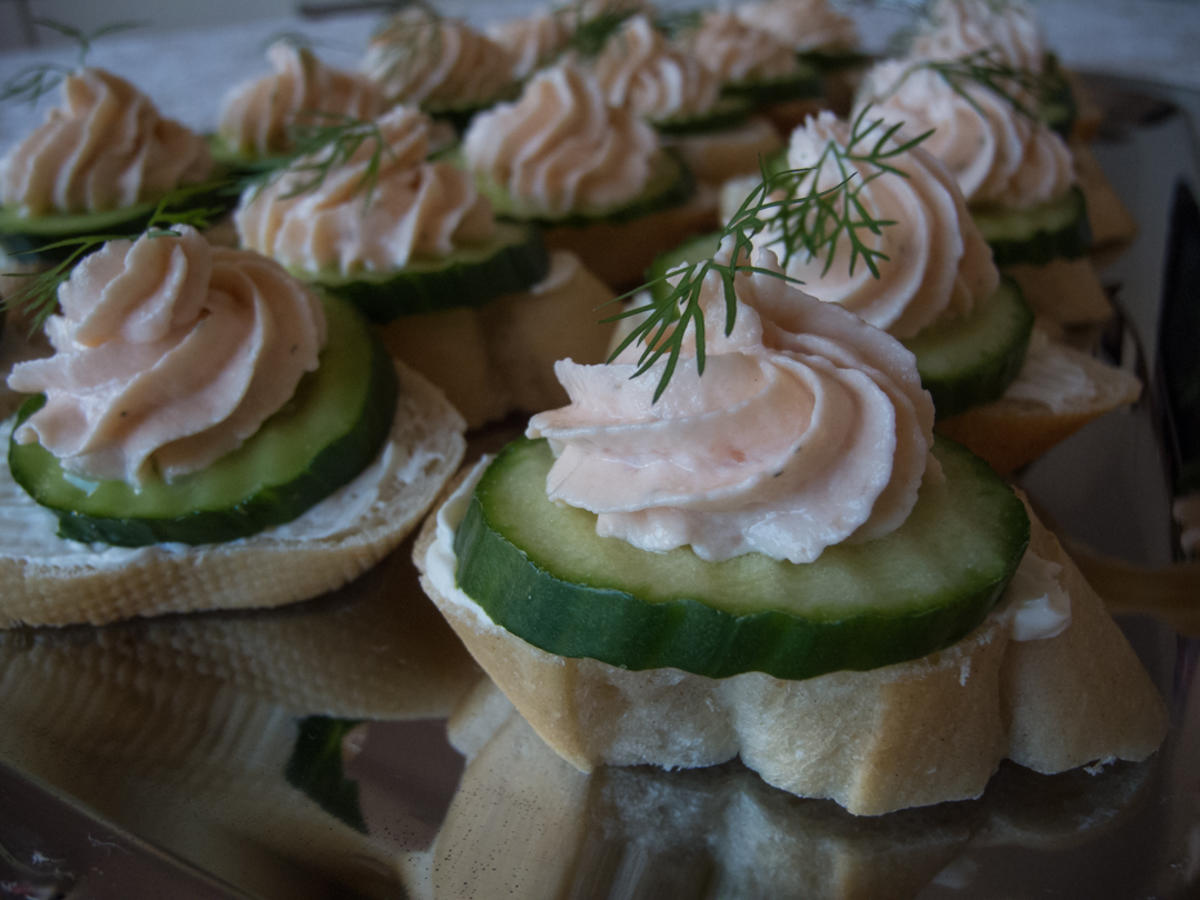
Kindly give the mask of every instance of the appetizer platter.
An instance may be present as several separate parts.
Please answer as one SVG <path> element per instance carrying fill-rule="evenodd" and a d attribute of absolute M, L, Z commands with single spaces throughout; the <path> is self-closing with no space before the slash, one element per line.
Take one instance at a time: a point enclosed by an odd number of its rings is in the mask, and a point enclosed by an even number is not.
<path fill-rule="evenodd" d="M 7 107 L 0 183 L 7 458 L 0 497 L 0 895 L 154 896 L 159 884 L 194 897 L 828 897 L 1191 896 L 1199 889 L 1200 603 L 1195 506 L 1200 479 L 1193 282 L 1200 271 L 1200 96 L 1180 88 L 1061 68 L 1026 4 L 936 0 L 884 60 L 863 51 L 855 19 L 819 0 L 769 0 L 713 10 L 587 0 L 488 24 L 415 6 L 379 22 L 352 17 L 247 58 L 209 113 L 157 108 L 149 86 L 92 66 L 102 36 L 63 27 L 80 46 L 76 64 L 14 67 L 13 93 L 32 95 L 45 119 Z M 338 69 L 320 42 L 332 35 L 356 61 Z"/>

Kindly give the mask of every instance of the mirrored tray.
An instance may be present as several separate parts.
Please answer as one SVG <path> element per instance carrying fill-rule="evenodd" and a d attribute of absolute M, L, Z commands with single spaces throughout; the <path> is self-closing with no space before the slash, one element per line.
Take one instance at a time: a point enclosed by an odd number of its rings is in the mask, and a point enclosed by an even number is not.
<path fill-rule="evenodd" d="M 1110 359 L 1139 372 L 1149 389 L 1137 407 L 1096 422 L 1021 475 L 1034 502 L 1076 548 L 1121 616 L 1122 626 L 1169 702 L 1172 726 L 1165 746 L 1150 761 L 1045 777 L 1005 764 L 981 799 L 859 819 L 827 801 L 801 800 L 773 789 L 736 762 L 708 770 L 605 769 L 583 776 L 549 752 L 483 677 L 421 592 L 405 545 L 381 566 L 333 596 L 270 612 L 197 615 L 90 628 L 0 632 L 0 897 L 459 897 L 1168 898 L 1200 895 L 1200 603 L 1168 602 L 1161 589 L 1178 540 L 1170 516 L 1173 434 L 1157 376 L 1160 300 L 1178 280 L 1165 271 L 1167 259 L 1197 266 L 1200 238 L 1180 226 L 1180 202 L 1197 189 L 1197 143 L 1184 103 L 1200 109 L 1193 95 L 1096 76 L 1087 81 L 1108 114 L 1094 152 L 1139 224 L 1138 239 L 1103 269 L 1122 316 L 1098 343 Z M 521 427 L 514 421 L 475 437 L 474 452 L 489 449 Z M 466 703 L 472 711 L 448 731 L 447 718 Z"/>

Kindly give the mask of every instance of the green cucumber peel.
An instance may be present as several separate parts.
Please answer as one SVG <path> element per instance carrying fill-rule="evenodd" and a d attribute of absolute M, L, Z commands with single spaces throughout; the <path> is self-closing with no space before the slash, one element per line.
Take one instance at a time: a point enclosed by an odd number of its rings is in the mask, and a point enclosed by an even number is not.
<path fill-rule="evenodd" d="M 346 301 L 326 297 L 327 340 L 317 371 L 304 375 L 292 399 L 241 446 L 204 469 L 170 481 L 152 475 L 138 487 L 119 480 L 87 481 L 66 472 L 54 455 L 36 442 L 21 444 L 11 437 L 8 452 L 10 472 L 34 501 L 56 513 L 61 538 L 131 547 L 161 543 L 203 544 L 235 540 L 290 521 L 352 479 L 374 459 L 390 431 L 396 408 L 398 388 L 394 365 L 368 325 Z M 40 395 L 27 399 L 18 414 L 18 425 L 45 403 Z"/>
<path fill-rule="evenodd" d="M 1023 505 L 985 463 L 940 438 L 934 450 L 947 476 L 945 484 L 924 484 L 916 508 L 898 531 L 872 542 L 831 546 L 814 563 L 795 565 L 752 554 L 717 563 L 700 560 L 687 547 L 661 554 L 641 551 L 619 539 L 597 537 L 591 513 L 551 502 L 545 496 L 545 477 L 552 460 L 544 441 L 519 440 L 500 453 L 476 487 L 454 539 L 458 585 L 499 627 L 556 656 L 591 658 L 632 670 L 672 667 L 717 679 L 753 670 L 793 681 L 845 669 L 866 670 L 918 658 L 953 644 L 979 625 L 999 600 L 1029 541 L 1029 521 Z"/>

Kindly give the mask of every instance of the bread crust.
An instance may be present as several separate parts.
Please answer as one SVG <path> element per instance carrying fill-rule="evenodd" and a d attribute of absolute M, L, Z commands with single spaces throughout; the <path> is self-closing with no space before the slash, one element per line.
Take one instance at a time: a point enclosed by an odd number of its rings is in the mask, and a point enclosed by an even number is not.
<path fill-rule="evenodd" d="M 149 548 L 118 565 L 72 557 L 70 561 L 28 559 L 0 549 L 0 626 L 98 624 L 131 617 L 200 610 L 270 607 L 310 598 L 341 586 L 378 562 L 412 530 L 460 463 L 465 449 L 462 420 L 437 389 L 412 371 L 398 365 L 399 401 L 391 439 L 401 451 L 420 455 L 423 465 L 418 477 L 406 481 L 398 466 L 384 486 L 384 495 L 357 526 L 323 538 L 278 538 L 274 528 L 237 541 L 189 548 Z"/>
<path fill-rule="evenodd" d="M 379 328 L 381 336 L 390 354 L 410 365 L 440 387 L 472 429 L 502 418 L 515 410 L 534 412 L 566 403 L 566 394 L 553 374 L 553 363 L 566 356 L 582 363 L 598 363 L 604 360 L 611 327 L 602 325 L 605 305 L 613 299 L 613 292 L 581 263 L 556 260 L 555 265 L 573 265 L 571 273 L 562 283 L 541 291 L 527 290 L 504 295 L 478 307 L 461 307 L 401 317 Z"/>
<path fill-rule="evenodd" d="M 1135 402 L 1141 393 L 1141 384 L 1137 378 L 1121 369 L 1104 363 L 1087 354 L 1051 340 L 1044 351 L 1078 371 L 1092 386 L 1092 395 L 1057 409 L 1029 400 L 1005 396 L 938 421 L 935 430 L 967 447 L 990 464 L 999 474 L 1009 474 L 1034 460 L 1090 422 L 1111 411 Z"/>
<path fill-rule="evenodd" d="M 413 554 L 426 590 L 479 663 L 540 736 L 562 757 L 584 772 L 602 764 L 691 768 L 717 764 L 738 755 L 767 782 L 799 796 L 833 799 L 853 814 L 876 815 L 899 809 L 979 796 L 1004 757 L 1044 773 L 1056 772 L 1111 758 L 1142 760 L 1155 751 L 1166 732 L 1165 706 L 1129 645 L 1053 536 L 1034 520 L 1032 549 L 1062 568 L 1072 607 L 1072 624 L 1057 637 L 1025 642 L 1012 641 L 1006 612 L 996 611 L 974 632 L 950 648 L 920 659 L 864 672 L 837 672 L 804 681 L 785 681 L 757 672 L 716 680 L 671 669 L 628 671 L 593 660 L 560 658 L 534 647 L 439 592 L 426 573 L 426 558 L 435 538 L 435 516 L 430 516 L 417 539 Z"/>

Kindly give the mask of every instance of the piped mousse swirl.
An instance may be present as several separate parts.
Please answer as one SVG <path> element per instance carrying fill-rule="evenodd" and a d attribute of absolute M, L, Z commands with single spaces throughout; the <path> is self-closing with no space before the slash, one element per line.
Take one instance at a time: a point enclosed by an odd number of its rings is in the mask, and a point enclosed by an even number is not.
<path fill-rule="evenodd" d="M 504 47 L 460 20 L 435 16 L 422 9 L 411 9 L 395 13 L 371 36 L 361 70 L 378 85 L 389 101 L 446 107 L 475 106 L 488 103 L 507 91 L 514 79 L 514 59 Z"/>
<path fill-rule="evenodd" d="M 261 252 L 300 274 L 334 270 L 342 274 L 391 271 L 402 267 L 415 257 L 444 257 L 463 245 L 485 241 L 496 231 L 490 205 L 478 192 L 470 175 L 448 162 L 428 161 L 431 121 L 414 107 L 398 106 L 377 120 L 375 133 L 362 139 L 348 160 L 316 180 L 314 171 L 331 150 L 327 149 L 299 159 L 265 187 L 246 189 L 234 217 L 242 246 Z"/>
<path fill-rule="evenodd" d="M 893 531 L 909 516 L 924 476 L 941 476 L 931 457 L 933 405 L 920 383 L 914 358 L 899 342 L 844 309 L 816 300 L 780 277 L 774 254 L 760 249 L 752 258 L 758 272 L 739 271 L 735 278 L 736 318 L 732 333 L 725 335 L 726 300 L 719 272 L 708 271 L 699 296 L 708 334 L 704 374 L 698 375 L 691 342 L 660 399 L 653 398 L 663 362 L 637 378 L 639 347 L 632 347 L 610 365 L 584 366 L 564 359 L 555 372 L 570 397 L 570 405 L 533 416 L 526 434 L 547 438 L 557 458 L 546 481 L 550 498 L 597 514 L 597 532 L 655 552 L 689 545 L 700 558 L 718 561 L 754 551 L 800 564 L 816 559 L 825 548 L 848 540 L 867 540 Z"/>
<path fill-rule="evenodd" d="M 696 57 L 672 46 L 645 16 L 637 15 L 626 21 L 619 32 L 606 43 L 603 50 L 592 63 L 591 73 L 599 84 L 606 100 L 611 106 L 624 107 L 652 120 L 695 117 L 708 112 L 717 104 L 720 94 L 720 79 Z"/>
<path fill-rule="evenodd" d="M 210 246 L 196 230 L 181 225 L 176 233 L 110 242 L 80 262 L 58 292 L 61 313 L 48 319 L 46 333 L 55 352 L 52 356 L 16 365 L 7 382 L 14 391 L 46 394 L 46 404 L 16 430 L 17 442 L 38 441 L 58 458 L 65 469 L 88 479 L 119 479 L 136 484 L 155 470 L 168 480 L 205 467 L 239 446 L 292 397 L 303 374 L 316 368 L 325 337 L 325 318 L 319 299 L 275 262 L 251 252 Z"/>
<path fill-rule="evenodd" d="M 202 181 L 209 175 L 213 164 L 203 138 L 180 123 L 161 116 L 150 99 L 127 81 L 100 68 L 84 68 L 63 79 L 63 104 L 50 110 L 44 123 L 13 148 L 0 164 L 0 202 L 25 216 L 108 211 L 157 200 L 180 185 Z"/>
<path fill-rule="evenodd" d="M 795 50 L 780 36 L 746 22 L 731 11 L 711 10 L 704 13 L 698 28 L 684 33 L 680 41 L 689 53 L 718 75 L 723 84 L 733 84 L 764 81 L 790 77 L 798 71 L 799 66 Z"/>
<path fill-rule="evenodd" d="M 878 254 L 878 278 L 860 258 L 851 268 L 851 242 L 842 236 L 831 250 L 823 247 L 815 256 L 799 245 L 787 255 L 781 227 L 769 226 L 755 238 L 755 244 L 772 247 L 784 259 L 788 275 L 803 282 L 806 290 L 824 301 L 839 304 L 900 339 L 911 337 L 941 318 L 965 314 L 997 289 L 999 277 L 989 248 L 970 216 L 964 199 L 948 169 L 920 145 L 886 159 L 893 172 L 855 157 L 876 143 L 883 130 L 882 125 L 851 151 L 853 125 L 825 111 L 792 132 L 788 150 L 788 166 L 795 170 L 812 170 L 801 184 L 803 190 L 830 191 L 845 182 L 863 208 L 876 221 L 893 223 L 876 229 L 857 228 L 857 237 Z M 901 145 L 895 137 L 884 143 L 885 151 Z M 859 127 L 874 113 L 868 110 Z"/>
<path fill-rule="evenodd" d="M 224 99 L 217 132 L 231 150 L 241 155 L 256 157 L 276 155 L 288 151 L 292 145 L 291 127 L 300 124 L 325 125 L 329 117 L 343 117 L 351 119 L 371 119 L 385 110 L 381 92 L 366 78 L 325 66 L 310 49 L 284 41 L 277 41 L 268 48 L 267 58 L 275 72 L 234 88 Z"/>
<path fill-rule="evenodd" d="M 1023 71 L 1036 72 L 1043 68 L 1047 53 L 1046 45 L 1033 10 L 1028 4 L 1014 0 L 1000 4 L 986 0 L 939 0 L 929 6 L 925 25 L 914 35 L 907 54 L 915 58 L 954 59 L 985 50 L 995 61 Z"/>
<path fill-rule="evenodd" d="M 607 105 L 597 85 L 573 64 L 563 63 L 535 74 L 515 102 L 501 104 L 475 117 L 465 134 L 462 148 L 468 169 L 506 191 L 534 215 L 563 216 L 581 210 L 601 210 L 631 201 L 641 193 L 651 177 L 658 144 L 654 129 L 635 113 Z"/>
<path fill-rule="evenodd" d="M 1029 111 L 1036 105 L 1032 97 L 1007 97 L 974 81 L 951 80 L 917 60 L 893 60 L 878 64 L 867 73 L 860 95 L 860 105 L 871 104 L 871 114 L 884 117 L 887 121 L 904 123 L 904 131 L 911 136 L 934 129 L 923 146 L 951 169 L 969 205 L 989 205 L 1022 210 L 1061 196 L 1076 182 L 1071 152 L 1062 138 Z"/>

